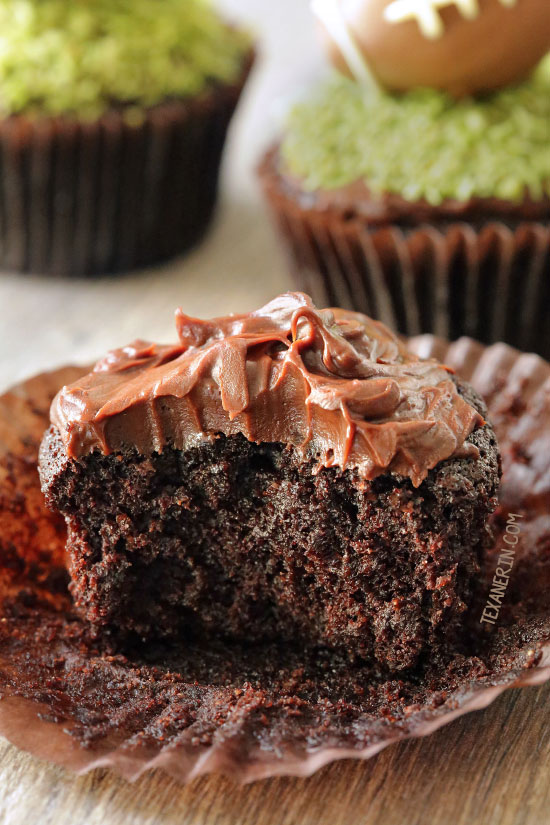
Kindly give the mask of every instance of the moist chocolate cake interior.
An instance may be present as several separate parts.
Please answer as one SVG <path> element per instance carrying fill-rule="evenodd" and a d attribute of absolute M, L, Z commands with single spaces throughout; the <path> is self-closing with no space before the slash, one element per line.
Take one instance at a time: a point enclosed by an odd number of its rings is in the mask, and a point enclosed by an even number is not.
<path fill-rule="evenodd" d="M 145 457 L 132 450 L 108 457 L 97 452 L 75 464 L 66 463 L 49 492 L 68 520 L 75 596 L 94 626 L 126 644 L 144 638 L 198 639 L 208 637 L 261 643 L 280 639 L 306 646 L 329 645 L 395 670 L 412 667 L 429 648 L 460 643 L 465 611 L 471 602 L 481 553 L 489 538 L 484 525 L 492 509 L 498 475 L 495 439 L 491 430 L 481 428 L 470 437 L 482 455 L 478 462 L 455 458 L 438 466 L 418 489 L 407 479 L 383 475 L 368 483 L 355 472 L 331 468 L 314 473 L 314 465 L 280 444 L 254 445 L 238 434 L 187 451 L 170 449 Z M 52 441 L 60 452 L 59 436 L 51 432 Z"/>
<path fill-rule="evenodd" d="M 318 311 L 304 294 L 284 295 L 255 313 L 201 322 L 178 313 L 179 344 L 167 348 L 141 342 L 109 354 L 87 377 L 61 390 L 52 406 L 52 426 L 43 440 L 40 462 L 43 487 L 48 503 L 66 518 L 73 595 L 77 606 L 96 631 L 126 645 L 135 641 L 216 639 L 253 644 L 285 642 L 304 648 L 328 647 L 397 672 L 413 667 L 429 651 L 462 643 L 466 610 L 471 603 L 499 480 L 498 448 L 482 400 L 436 361 L 423 361 L 407 351 L 389 330 L 364 316 L 334 310 Z"/>

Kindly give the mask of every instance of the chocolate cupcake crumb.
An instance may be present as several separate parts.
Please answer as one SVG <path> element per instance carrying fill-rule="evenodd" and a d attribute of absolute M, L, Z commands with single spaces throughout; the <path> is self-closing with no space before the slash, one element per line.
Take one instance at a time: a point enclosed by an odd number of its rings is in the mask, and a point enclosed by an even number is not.
<path fill-rule="evenodd" d="M 256 313 L 203 322 L 178 315 L 180 345 L 161 348 L 143 342 L 109 354 L 88 377 L 61 391 L 52 407 L 53 425 L 43 441 L 40 464 L 43 487 L 49 505 L 63 514 L 68 526 L 72 590 L 77 606 L 96 631 L 120 642 L 217 638 L 244 643 L 298 642 L 305 647 L 329 647 L 398 672 L 415 666 L 438 647 L 453 648 L 462 642 L 483 551 L 490 540 L 488 520 L 495 507 L 499 478 L 498 448 L 481 399 L 434 361 L 422 361 L 409 353 L 386 328 L 363 316 L 337 311 L 317 311 L 305 295 L 283 295 Z"/>

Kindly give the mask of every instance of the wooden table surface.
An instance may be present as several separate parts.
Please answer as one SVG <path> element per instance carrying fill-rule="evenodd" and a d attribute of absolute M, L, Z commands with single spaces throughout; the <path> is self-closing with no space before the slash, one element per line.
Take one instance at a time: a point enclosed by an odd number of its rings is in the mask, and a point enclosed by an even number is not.
<path fill-rule="evenodd" d="M 184 788 L 157 772 L 131 785 L 102 770 L 80 779 L 16 750 L 0 738 L 0 825 L 176 825 L 403 825 L 544 825 L 550 822 L 550 731 L 548 709 L 550 686 L 509 692 L 488 709 L 459 720 L 429 738 L 393 746 L 368 763 L 345 762 L 330 766 L 309 780 L 275 779 L 240 788 L 221 776 L 198 780 Z M 318 60 L 306 0 L 224 0 L 223 4 L 237 16 L 250 20 L 262 37 L 262 58 L 234 128 L 227 156 L 221 207 L 214 227 L 205 244 L 186 259 L 152 271 L 87 283 L 0 274 L 0 389 L 35 372 L 69 362 L 89 362 L 106 349 L 139 337 L 170 341 L 174 337 L 173 310 L 180 304 L 189 314 L 208 315 L 254 308 L 291 286 L 282 256 L 260 203 L 252 171 L 260 150 L 275 132 L 278 112 L 302 82 L 306 82 Z"/>

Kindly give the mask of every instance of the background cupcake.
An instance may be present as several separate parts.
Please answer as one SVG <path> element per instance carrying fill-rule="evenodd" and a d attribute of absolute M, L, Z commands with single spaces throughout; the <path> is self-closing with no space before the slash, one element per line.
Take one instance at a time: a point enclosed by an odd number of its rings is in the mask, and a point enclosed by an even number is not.
<path fill-rule="evenodd" d="M 219 166 L 227 129 L 252 62 L 252 47 L 248 35 L 225 24 L 203 0 L 19 0 L 0 0 L 0 268 L 66 275 L 91 275 L 151 264 L 180 253 L 195 243 L 206 229 L 215 203 Z"/>
<path fill-rule="evenodd" d="M 366 311 L 405 333 L 433 332 L 453 339 L 464 333 L 485 341 L 503 340 L 548 356 L 550 348 L 550 59 L 539 60 L 550 46 L 550 6 L 543 0 L 482 0 L 466 15 L 464 4 L 384 0 L 356 3 L 325 1 L 314 3 L 334 62 L 354 77 L 333 76 L 291 110 L 281 144 L 269 153 L 260 168 L 264 187 L 289 250 L 298 283 L 321 301 Z"/>

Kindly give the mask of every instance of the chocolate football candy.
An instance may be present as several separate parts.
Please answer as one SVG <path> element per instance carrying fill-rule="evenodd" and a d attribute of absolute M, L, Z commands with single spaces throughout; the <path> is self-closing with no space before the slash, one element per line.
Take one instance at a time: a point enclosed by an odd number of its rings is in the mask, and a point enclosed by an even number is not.
<path fill-rule="evenodd" d="M 489 91 L 519 82 L 526 77 L 550 48 L 550 0 L 313 0 L 312 9 L 320 21 L 331 59 L 338 68 L 362 81 L 372 79 L 389 90 L 404 91 L 417 87 L 438 88 L 458 97 Z"/>

